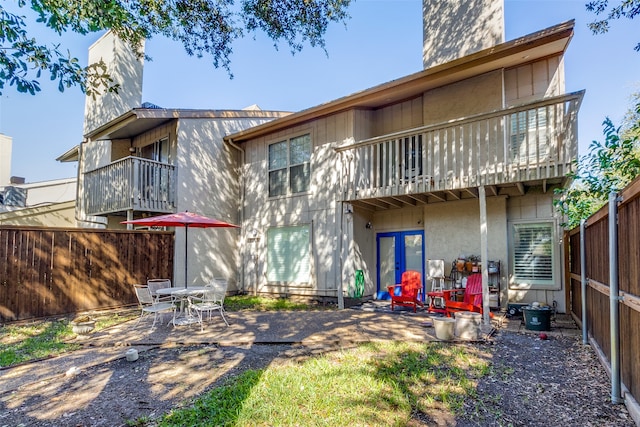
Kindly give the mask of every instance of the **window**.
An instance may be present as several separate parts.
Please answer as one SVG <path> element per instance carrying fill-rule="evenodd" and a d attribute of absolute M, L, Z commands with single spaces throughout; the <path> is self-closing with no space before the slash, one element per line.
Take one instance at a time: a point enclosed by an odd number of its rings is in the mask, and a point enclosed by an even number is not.
<path fill-rule="evenodd" d="M 516 163 L 535 163 L 546 160 L 549 154 L 549 141 L 547 137 L 547 108 L 538 108 L 538 109 L 519 112 L 510 115 L 510 148 L 512 161 Z"/>
<path fill-rule="evenodd" d="M 399 182 L 405 183 L 411 181 L 416 181 L 417 178 L 423 175 L 423 148 L 422 135 L 415 135 L 413 136 L 388 140 L 378 144 L 377 153 L 379 157 L 378 168 L 379 182 L 381 186 L 393 185 Z M 397 163 L 400 159 L 399 171 Z"/>
<path fill-rule="evenodd" d="M 169 142 L 168 138 L 164 138 L 160 140 L 153 143 L 140 148 L 140 157 L 164 163 L 169 163 Z"/>
<path fill-rule="evenodd" d="M 289 194 L 305 192 L 309 190 L 310 182 L 310 167 L 311 145 L 310 135 L 307 134 L 269 145 L 268 151 L 269 173 L 269 197 L 281 196 Z"/>
<path fill-rule="evenodd" d="M 405 166 L 405 179 L 411 179 L 422 175 L 422 169 L 423 163 L 422 152 L 423 148 L 422 141 L 422 135 L 418 135 L 416 136 L 408 137 L 404 138 Z"/>
<path fill-rule="evenodd" d="M 267 280 L 270 282 L 281 282 L 308 283 L 310 278 L 310 228 L 307 224 L 300 226 L 290 226 L 273 228 L 269 228 L 267 232 Z"/>
<path fill-rule="evenodd" d="M 513 225 L 513 247 L 512 252 L 513 280 L 516 284 L 521 285 L 555 286 L 554 261 L 555 257 L 554 230 L 554 225 L 551 221 L 544 223 L 522 223 Z"/>

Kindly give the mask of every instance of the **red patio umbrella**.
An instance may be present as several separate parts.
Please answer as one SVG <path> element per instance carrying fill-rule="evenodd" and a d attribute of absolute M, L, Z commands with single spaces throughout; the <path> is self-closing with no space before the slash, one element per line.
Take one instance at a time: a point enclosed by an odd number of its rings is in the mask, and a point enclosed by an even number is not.
<path fill-rule="evenodd" d="M 211 218 L 210 218 L 191 212 L 186 211 L 177 213 L 157 216 L 121 222 L 123 224 L 130 224 L 142 226 L 155 226 L 178 227 L 185 227 L 185 289 L 187 286 L 188 281 L 187 270 L 188 230 L 190 228 L 239 228 L 239 226 Z"/>

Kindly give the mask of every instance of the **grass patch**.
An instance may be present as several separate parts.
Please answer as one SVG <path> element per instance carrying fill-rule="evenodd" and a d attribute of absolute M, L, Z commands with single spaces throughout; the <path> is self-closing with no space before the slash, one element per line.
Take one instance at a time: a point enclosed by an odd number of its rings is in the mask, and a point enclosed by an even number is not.
<path fill-rule="evenodd" d="M 5 367 L 28 361 L 62 353 L 75 349 L 79 345 L 69 344 L 64 341 L 70 338 L 74 335 L 66 322 L 60 321 L 49 321 L 23 326 L 13 326 L 11 325 L 0 328 L 0 366 Z"/>
<path fill-rule="evenodd" d="M 52 356 L 79 349 L 80 345 L 69 341 L 76 336 L 66 318 L 60 320 L 48 320 L 19 325 L 7 325 L 0 327 L 0 367 L 10 366 L 29 361 Z M 140 313 L 136 310 L 129 310 L 119 313 L 110 312 L 90 316 L 96 320 L 96 332 L 111 326 L 136 318 Z"/>
<path fill-rule="evenodd" d="M 285 311 L 306 310 L 318 308 L 316 306 L 302 302 L 295 302 L 289 299 L 279 298 L 271 298 L 262 296 L 240 295 L 236 295 L 234 296 L 227 296 L 224 301 L 225 310 L 230 311 L 240 311 L 244 310 L 263 311 Z"/>
<path fill-rule="evenodd" d="M 415 414 L 424 414 L 421 418 L 429 417 L 430 413 L 446 411 L 452 414 L 459 412 L 465 399 L 474 396 L 477 380 L 490 372 L 487 362 L 475 354 L 473 347 L 460 347 L 444 345 L 440 343 L 418 343 L 390 342 L 364 344 L 355 349 L 337 352 L 310 359 L 302 363 L 291 363 L 270 367 L 262 371 L 249 370 L 199 398 L 192 407 L 172 411 L 159 421 L 159 426 L 215 425 L 220 426 L 322 426 L 351 425 L 383 426 L 406 425 Z"/>

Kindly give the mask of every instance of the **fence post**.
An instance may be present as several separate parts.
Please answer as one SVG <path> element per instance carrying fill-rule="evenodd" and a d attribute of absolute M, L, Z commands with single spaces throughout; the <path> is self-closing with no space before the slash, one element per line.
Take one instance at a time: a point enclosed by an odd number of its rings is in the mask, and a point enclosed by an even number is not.
<path fill-rule="evenodd" d="M 610 273 L 609 277 L 610 287 L 610 312 L 611 360 L 611 368 L 612 390 L 611 395 L 612 403 L 622 403 L 621 394 L 620 369 L 620 361 L 619 312 L 619 300 L 618 267 L 618 250 L 617 227 L 617 194 L 613 190 L 609 195 L 609 265 Z"/>
<path fill-rule="evenodd" d="M 587 315 L 586 311 L 587 309 L 586 296 L 587 289 L 586 266 L 586 255 L 585 240 L 586 220 L 582 219 L 580 223 L 580 255 L 581 277 L 581 291 L 582 299 L 581 297 L 582 337 L 584 346 L 588 344 Z"/>

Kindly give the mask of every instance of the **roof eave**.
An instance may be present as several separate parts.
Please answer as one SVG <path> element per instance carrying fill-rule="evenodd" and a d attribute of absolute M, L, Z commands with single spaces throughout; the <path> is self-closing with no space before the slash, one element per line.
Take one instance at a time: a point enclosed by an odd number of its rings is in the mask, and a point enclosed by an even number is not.
<path fill-rule="evenodd" d="M 228 119 L 251 118 L 280 118 L 291 114 L 290 112 L 261 110 L 209 110 L 187 109 L 159 109 L 135 108 L 88 133 L 85 136 L 85 140 L 90 140 L 130 138 L 150 129 L 158 126 L 171 120 L 184 119 Z M 140 120 L 147 122 L 147 125 L 140 126 Z M 134 122 L 138 125 L 133 126 Z"/>
<path fill-rule="evenodd" d="M 497 69 L 509 67 L 543 57 L 564 52 L 573 34 L 575 21 L 571 20 L 551 27 L 434 67 L 351 94 L 341 98 L 300 111 L 284 118 L 241 131 L 225 138 L 239 143 L 251 139 L 314 119 L 354 108 L 375 108 L 405 99 L 409 99 L 427 90 L 462 80 Z M 551 49 L 543 49 L 547 45 Z M 534 55 L 526 55 L 527 51 Z"/>

